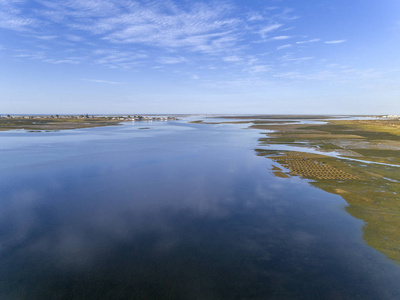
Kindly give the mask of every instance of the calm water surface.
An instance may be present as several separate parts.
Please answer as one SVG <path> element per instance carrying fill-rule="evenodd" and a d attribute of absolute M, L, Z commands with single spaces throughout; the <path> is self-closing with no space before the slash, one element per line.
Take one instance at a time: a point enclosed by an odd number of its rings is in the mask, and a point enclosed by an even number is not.
<path fill-rule="evenodd" d="M 179 121 L 127 124 L 120 126 L 48 133 L 0 132 L 0 299 L 400 299 L 400 268 L 377 251 L 367 246 L 362 238 L 362 223 L 345 212 L 346 203 L 339 197 L 314 188 L 306 180 L 274 178 L 270 172 L 272 162 L 255 154 L 259 132 L 255 130 L 242 130 L 239 125 L 215 125 L 192 124 Z"/>

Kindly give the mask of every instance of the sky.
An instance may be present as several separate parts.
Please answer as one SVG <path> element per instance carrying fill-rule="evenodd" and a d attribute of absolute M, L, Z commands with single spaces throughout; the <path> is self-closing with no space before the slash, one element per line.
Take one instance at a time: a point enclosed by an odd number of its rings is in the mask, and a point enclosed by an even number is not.
<path fill-rule="evenodd" d="M 118 114 L 172 114 L 176 113 L 227 114 L 400 114 L 400 1 L 396 0 L 246 0 L 219 1 L 85 0 L 0 0 L 0 114 L 82 114 Z"/>

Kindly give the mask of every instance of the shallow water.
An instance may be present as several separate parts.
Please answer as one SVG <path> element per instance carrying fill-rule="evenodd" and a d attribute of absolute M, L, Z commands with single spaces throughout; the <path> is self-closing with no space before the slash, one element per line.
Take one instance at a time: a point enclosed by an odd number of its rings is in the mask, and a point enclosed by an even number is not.
<path fill-rule="evenodd" d="M 377 251 L 367 246 L 362 239 L 362 223 L 345 212 L 346 203 L 338 196 L 327 193 L 298 178 L 283 179 L 274 177 L 270 171 L 273 162 L 255 154 L 260 133 L 256 130 L 242 130 L 243 125 L 220 125 L 188 124 L 183 121 L 172 122 L 128 123 L 123 126 L 86 129 L 48 133 L 0 132 L 0 299 L 303 299 L 397 299 L 400 294 L 400 268 Z M 145 126 L 150 130 L 138 130 Z"/>

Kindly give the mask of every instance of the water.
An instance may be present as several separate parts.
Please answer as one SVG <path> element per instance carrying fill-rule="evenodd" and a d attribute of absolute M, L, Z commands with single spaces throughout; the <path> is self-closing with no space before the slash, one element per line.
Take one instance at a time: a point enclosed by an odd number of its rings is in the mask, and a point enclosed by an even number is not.
<path fill-rule="evenodd" d="M 399 299 L 400 268 L 380 253 L 366 245 L 362 238 L 362 223 L 345 212 L 346 203 L 338 196 L 327 193 L 298 178 L 283 179 L 274 177 L 269 170 L 273 162 L 255 154 L 260 133 L 256 130 L 242 130 L 240 125 L 214 125 L 194 124 L 179 121 L 175 122 L 132 123 L 117 127 L 107 127 L 48 133 L 0 132 L 0 299 L 321 299 Z M 151 127 L 147 131 L 138 128 Z"/>

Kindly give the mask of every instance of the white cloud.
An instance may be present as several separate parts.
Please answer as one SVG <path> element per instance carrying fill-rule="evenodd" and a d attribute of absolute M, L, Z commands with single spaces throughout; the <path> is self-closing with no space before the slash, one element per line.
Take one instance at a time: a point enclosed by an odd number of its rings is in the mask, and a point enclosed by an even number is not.
<path fill-rule="evenodd" d="M 282 31 L 288 31 L 293 30 L 297 27 L 291 26 L 293 27 L 287 27 L 282 29 Z"/>
<path fill-rule="evenodd" d="M 0 1 L 0 28 L 2 28 L 17 31 L 25 31 L 31 27 L 37 25 L 37 21 L 33 18 L 26 16 L 22 15 L 22 11 L 26 1 L 16 0 L 10 0 L 6 1 Z"/>
<path fill-rule="evenodd" d="M 315 38 L 317 39 L 312 39 L 304 41 L 299 41 L 295 43 L 297 44 L 305 44 L 318 42 L 322 39 Z"/>
<path fill-rule="evenodd" d="M 271 8 L 265 7 L 258 11 L 245 10 L 238 13 L 241 8 L 231 3 L 215 1 L 203 1 L 187 2 L 184 6 L 172 0 L 159 1 L 137 0 L 73 0 L 63 1 L 41 0 L 0 0 L 0 22 L 1 27 L 24 33 L 23 37 L 28 39 L 32 37 L 43 40 L 41 45 L 46 53 L 42 61 L 50 63 L 72 63 L 85 61 L 115 68 L 129 68 L 146 65 L 151 68 L 161 64 L 166 66 L 186 62 L 185 57 L 194 57 L 200 61 L 208 57 L 213 64 L 218 57 L 219 61 L 232 62 L 244 61 L 251 54 L 256 58 L 263 55 L 252 49 L 257 41 L 266 42 L 273 40 L 285 40 L 292 37 L 276 33 L 287 28 L 287 23 L 294 19 L 291 10 L 275 7 Z M 76 56 L 82 55 L 82 59 L 70 59 L 68 52 Z M 276 51 L 275 45 L 267 46 L 272 51 Z M 288 45 L 282 45 L 278 49 L 288 48 Z M 276 37 L 269 37 L 273 32 Z M 193 56 L 194 51 L 197 55 Z"/>
<path fill-rule="evenodd" d="M 79 64 L 80 62 L 79 60 L 69 59 L 43 59 L 45 60 L 41 60 L 44 62 L 54 64 L 66 64 L 64 63 L 71 64 Z"/>
<path fill-rule="evenodd" d="M 280 28 L 284 25 L 282 24 L 275 23 L 277 24 L 272 24 L 262 28 L 259 32 L 259 33 L 263 39 L 264 38 L 267 36 L 267 33 L 271 32 Z"/>
<path fill-rule="evenodd" d="M 273 40 L 284 40 L 292 38 L 290 37 L 292 36 L 287 36 L 283 35 L 281 36 L 277 36 L 270 38 Z"/>
<path fill-rule="evenodd" d="M 36 36 L 36 38 L 43 40 L 52 40 L 57 38 L 57 36 L 55 35 L 39 35 L 41 36 Z"/>
<path fill-rule="evenodd" d="M 333 40 L 331 41 L 326 41 L 323 43 L 328 44 L 338 44 L 346 42 L 346 40 Z"/>
<path fill-rule="evenodd" d="M 294 45 L 290 44 L 287 44 L 277 47 L 277 50 L 280 50 L 292 47 Z"/>
<path fill-rule="evenodd" d="M 288 54 L 289 55 L 284 55 L 281 59 L 282 61 L 289 62 L 300 62 L 314 59 L 314 57 L 292 57 L 292 55 Z"/>
<path fill-rule="evenodd" d="M 8 15 L 4 12 L 0 12 L 0 28 L 11 29 L 11 30 L 20 31 L 26 31 L 29 27 L 37 25 L 36 21 L 34 19 L 30 18 L 21 18 L 16 16 Z"/>
<path fill-rule="evenodd" d="M 20 54 L 16 54 L 12 55 L 12 57 L 17 58 L 22 58 L 34 60 L 42 60 L 46 59 L 45 55 L 43 53 L 39 53 L 31 52 L 27 53 L 24 51 L 18 51 L 16 52 Z"/>
<path fill-rule="evenodd" d="M 254 21 L 260 21 L 264 20 L 264 17 L 260 14 L 257 12 L 253 12 L 249 14 L 247 20 L 251 22 Z"/>
<path fill-rule="evenodd" d="M 170 1 L 156 2 L 134 2 L 121 0 L 113 2 L 108 0 L 94 1 L 83 1 L 71 0 L 64 3 L 55 5 L 45 0 L 40 1 L 47 7 L 42 13 L 55 22 L 61 22 L 68 25 L 71 29 L 83 31 L 100 37 L 113 43 L 126 44 L 138 44 L 161 47 L 174 48 L 185 48 L 189 50 L 203 52 L 215 52 L 228 47 L 236 40 L 236 34 L 237 26 L 240 21 L 229 16 L 231 6 L 220 4 L 209 5 L 204 3 L 195 3 L 186 7 L 186 9 L 179 7 Z"/>

